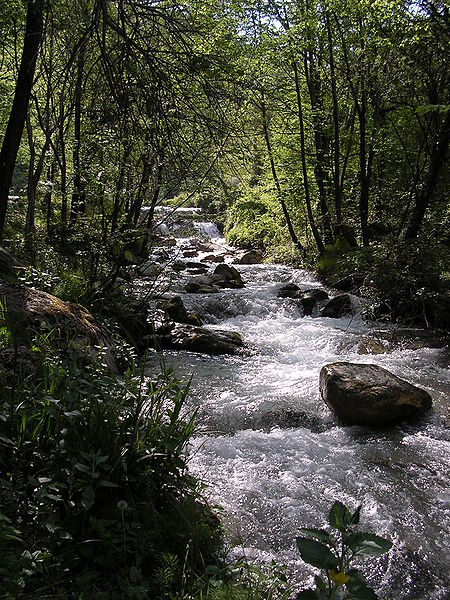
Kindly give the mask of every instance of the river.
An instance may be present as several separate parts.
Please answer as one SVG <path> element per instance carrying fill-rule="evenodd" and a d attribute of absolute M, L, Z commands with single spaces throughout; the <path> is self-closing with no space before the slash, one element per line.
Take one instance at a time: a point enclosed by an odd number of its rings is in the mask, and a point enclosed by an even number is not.
<path fill-rule="evenodd" d="M 207 499 L 220 506 L 234 557 L 244 553 L 247 558 L 263 564 L 274 560 L 287 566 L 290 579 L 301 587 L 312 583 L 314 571 L 302 562 L 295 547 L 295 538 L 300 527 L 326 527 L 329 508 L 334 500 L 339 499 L 353 509 L 362 504 L 361 528 L 391 539 L 394 545 L 388 555 L 368 562 L 365 574 L 382 600 L 443 600 L 450 597 L 450 441 L 448 348 L 445 335 L 365 322 L 360 315 L 338 318 L 304 317 L 295 300 L 277 298 L 277 290 L 289 281 L 307 289 L 321 285 L 310 272 L 281 265 L 266 264 L 258 265 L 236 265 L 246 283 L 243 289 L 226 289 L 217 294 L 184 294 L 183 286 L 187 276 L 185 270 L 170 293 L 181 295 L 187 308 L 201 314 L 207 327 L 238 331 L 251 352 L 248 356 L 211 356 L 186 352 L 165 352 L 165 359 L 184 380 L 193 375 L 188 408 L 198 408 L 197 433 L 190 449 L 190 471 L 208 484 Z M 418 422 L 376 431 L 357 426 L 347 427 L 338 424 L 320 397 L 318 381 L 322 365 L 341 360 L 377 364 L 430 392 L 434 410 Z M 197 261 L 209 252 L 199 253 L 196 258 L 182 256 L 184 249 L 193 245 L 189 238 L 179 238 L 173 249 L 183 261 Z M 202 237 L 219 235 L 213 224 L 205 222 L 195 225 Z M 215 255 L 229 251 L 220 237 L 213 238 Z M 233 251 L 225 256 L 226 262 L 234 261 Z"/>

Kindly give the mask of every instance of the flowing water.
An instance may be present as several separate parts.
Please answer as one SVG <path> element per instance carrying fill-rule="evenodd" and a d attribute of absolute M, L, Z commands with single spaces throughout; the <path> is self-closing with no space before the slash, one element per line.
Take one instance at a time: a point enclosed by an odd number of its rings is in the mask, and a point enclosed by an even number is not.
<path fill-rule="evenodd" d="M 190 471 L 209 484 L 208 499 L 222 507 L 230 542 L 235 545 L 234 553 L 262 563 L 275 560 L 288 566 L 291 580 L 302 586 L 311 583 L 314 570 L 303 564 L 295 548 L 295 537 L 300 527 L 326 527 L 328 510 L 337 498 L 353 509 L 362 504 L 362 526 L 394 541 L 393 551 L 380 559 L 369 561 L 366 575 L 383 600 L 443 600 L 450 597 L 450 439 L 448 350 L 445 337 L 420 331 L 370 325 L 359 316 L 336 319 L 303 316 L 295 300 L 277 298 L 277 289 L 291 281 L 306 289 L 320 285 L 311 273 L 277 265 L 237 265 L 246 287 L 207 295 L 183 294 L 183 277 L 171 293 L 180 293 L 187 308 L 201 314 L 207 327 L 238 331 L 251 351 L 247 356 L 211 356 L 185 352 L 166 352 L 165 357 L 180 378 L 192 378 L 189 407 L 198 407 L 198 432 L 191 447 Z M 377 364 L 428 391 L 433 399 L 433 411 L 420 421 L 376 432 L 357 426 L 345 427 L 337 423 L 319 396 L 319 371 L 324 364 L 342 360 Z M 198 233 L 218 235 L 212 223 L 196 224 Z M 216 253 L 226 253 L 223 240 L 214 239 Z M 177 251 L 190 242 L 178 239 Z M 234 257 L 228 253 L 225 258 L 229 263 Z"/>

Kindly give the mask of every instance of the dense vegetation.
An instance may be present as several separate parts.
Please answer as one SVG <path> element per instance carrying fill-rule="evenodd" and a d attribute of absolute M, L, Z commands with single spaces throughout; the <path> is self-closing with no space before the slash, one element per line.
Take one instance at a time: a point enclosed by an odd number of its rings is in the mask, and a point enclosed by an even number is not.
<path fill-rule="evenodd" d="M 156 207 L 164 203 L 194 203 L 217 215 L 229 240 L 238 246 L 263 248 L 271 258 L 314 267 L 327 282 L 335 283 L 351 275 L 360 292 L 372 298 L 374 315 L 448 328 L 448 252 L 450 213 L 446 194 L 450 129 L 450 94 L 447 52 L 450 34 L 448 6 L 438 0 L 405 3 L 401 0 L 279 0 L 205 3 L 128 0 L 0 0 L 0 244 L 28 266 L 23 279 L 64 299 L 87 305 L 97 318 L 116 321 L 131 308 L 119 284 L 125 266 L 146 256 L 155 242 Z M 26 341 L 31 354 L 23 364 L 14 353 L 10 367 L 0 372 L 0 546 L 5 560 L 0 568 L 8 593 L 62 593 L 89 585 L 113 596 L 119 588 L 126 598 L 183 594 L 206 574 L 220 571 L 220 528 L 199 494 L 198 484 L 187 475 L 184 450 L 194 424 L 182 411 L 185 390 L 163 366 L 159 381 L 145 380 L 132 363 L 122 362 L 122 373 L 112 375 L 95 360 L 51 340 L 53 334 L 36 331 Z M 25 344 L 2 311 L 2 350 Z M 197 521 L 195 532 L 185 525 Z M 96 568 L 85 573 L 89 560 Z"/>

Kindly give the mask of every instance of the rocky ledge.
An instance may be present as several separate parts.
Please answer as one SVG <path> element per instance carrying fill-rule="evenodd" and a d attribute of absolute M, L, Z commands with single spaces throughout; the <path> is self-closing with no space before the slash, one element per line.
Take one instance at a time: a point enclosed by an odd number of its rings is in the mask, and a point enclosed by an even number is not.
<path fill-rule="evenodd" d="M 431 396 L 425 391 L 403 380 L 386 370 L 374 364 L 357 364 L 346 362 L 338 362 L 323 366 L 320 373 L 320 389 L 323 400 L 344 423 L 380 427 L 390 425 L 420 415 L 431 408 L 432 404 Z"/>

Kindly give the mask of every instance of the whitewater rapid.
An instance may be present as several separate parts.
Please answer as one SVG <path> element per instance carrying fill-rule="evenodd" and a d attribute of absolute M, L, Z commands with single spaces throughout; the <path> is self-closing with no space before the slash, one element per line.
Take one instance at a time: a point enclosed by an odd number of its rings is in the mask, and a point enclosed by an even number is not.
<path fill-rule="evenodd" d="M 315 571 L 304 564 L 295 550 L 295 538 L 300 527 L 326 527 L 328 510 L 337 498 L 353 509 L 361 503 L 363 528 L 393 540 L 394 546 L 388 555 L 369 562 L 365 573 L 382 600 L 444 600 L 450 593 L 449 553 L 450 527 L 450 442 L 448 393 L 450 386 L 447 341 L 443 335 L 366 323 L 359 315 L 335 319 L 303 316 L 295 300 L 277 298 L 277 289 L 290 281 L 306 289 L 320 285 L 311 273 L 278 265 L 237 265 L 246 287 L 208 295 L 184 294 L 182 277 L 169 293 L 181 295 L 187 308 L 201 315 L 206 325 L 239 332 L 250 351 L 248 356 L 211 356 L 186 352 L 165 352 L 165 360 L 183 380 L 193 375 L 190 391 L 189 410 L 198 409 L 197 432 L 190 449 L 189 470 L 208 484 L 207 499 L 221 506 L 228 535 L 235 556 L 242 554 L 263 564 L 275 560 L 287 566 L 291 579 L 301 587 L 311 583 Z M 433 411 L 416 424 L 403 424 L 381 431 L 339 425 L 320 398 L 318 380 L 322 365 L 343 360 L 377 364 L 429 392 L 433 399 Z M 201 234 L 216 235 L 216 231 L 207 224 L 196 227 Z M 223 240 L 214 239 L 216 253 L 226 251 Z"/>

